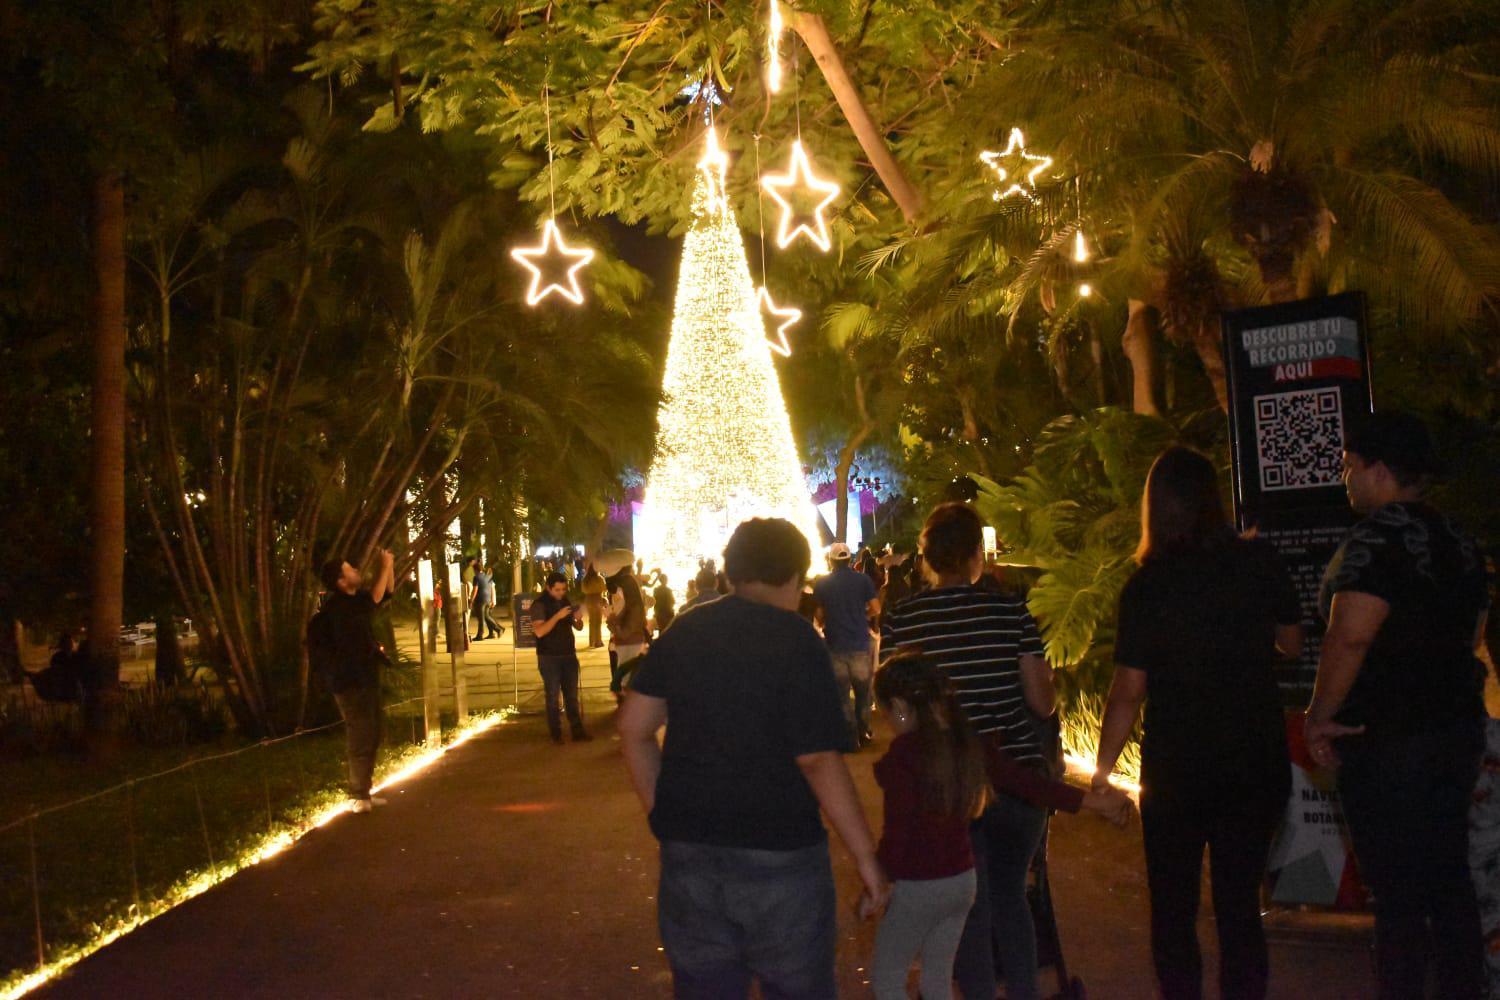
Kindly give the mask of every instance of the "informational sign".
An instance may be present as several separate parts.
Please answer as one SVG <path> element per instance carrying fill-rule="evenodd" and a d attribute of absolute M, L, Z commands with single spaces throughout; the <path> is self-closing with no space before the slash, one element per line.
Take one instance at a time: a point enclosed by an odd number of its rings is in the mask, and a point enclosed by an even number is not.
<path fill-rule="evenodd" d="M 1314 766 L 1302 738 L 1303 715 L 1315 678 L 1324 627 L 1316 603 L 1323 572 L 1354 520 L 1342 480 L 1342 449 L 1347 425 L 1371 411 L 1363 296 L 1353 293 L 1232 312 L 1223 315 L 1228 386 L 1236 522 L 1241 531 L 1252 530 L 1276 547 L 1300 594 L 1306 641 L 1301 659 L 1278 667 L 1292 761 L 1292 794 L 1269 861 L 1271 898 L 1280 903 L 1359 908 L 1367 899 L 1358 877 L 1332 774 Z"/>
<path fill-rule="evenodd" d="M 515 594 L 512 599 L 512 610 L 514 625 L 514 648 L 535 648 L 537 640 L 533 628 L 533 624 L 530 614 L 530 605 L 540 595 L 536 593 Z"/>
<path fill-rule="evenodd" d="M 1363 296 L 1355 292 L 1337 296 L 1229 312 L 1222 317 L 1229 393 L 1235 512 L 1240 531 L 1254 530 L 1276 547 L 1299 589 L 1308 639 L 1302 660 L 1282 666 L 1278 678 L 1286 707 L 1301 708 L 1309 700 L 1321 643 L 1322 627 L 1315 602 L 1323 571 L 1354 520 L 1341 479 L 1342 446 L 1347 423 L 1371 411 Z"/>

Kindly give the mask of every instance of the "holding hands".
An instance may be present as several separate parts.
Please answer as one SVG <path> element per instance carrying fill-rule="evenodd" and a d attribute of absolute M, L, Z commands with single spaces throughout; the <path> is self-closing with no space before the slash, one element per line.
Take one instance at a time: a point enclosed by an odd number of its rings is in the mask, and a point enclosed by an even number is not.
<path fill-rule="evenodd" d="M 1108 772 L 1101 773 L 1096 772 L 1091 782 L 1090 790 L 1085 793 L 1082 808 L 1106 820 L 1116 827 L 1125 827 L 1134 809 L 1134 804 L 1127 792 L 1110 784 Z"/>

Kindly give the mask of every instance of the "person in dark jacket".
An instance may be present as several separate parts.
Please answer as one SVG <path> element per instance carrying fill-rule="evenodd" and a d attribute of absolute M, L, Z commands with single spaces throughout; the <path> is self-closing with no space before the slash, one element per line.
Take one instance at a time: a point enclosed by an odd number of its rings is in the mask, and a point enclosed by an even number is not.
<path fill-rule="evenodd" d="M 379 605 L 386 600 L 393 583 L 393 553 L 382 549 L 377 576 L 367 591 L 360 570 L 342 557 L 325 562 L 319 574 L 327 590 L 323 605 L 308 626 L 309 659 L 331 689 L 346 726 L 352 812 L 366 812 L 385 801 L 371 795 L 374 767 L 383 729 L 379 670 L 387 661 L 374 636 L 372 620 Z"/>

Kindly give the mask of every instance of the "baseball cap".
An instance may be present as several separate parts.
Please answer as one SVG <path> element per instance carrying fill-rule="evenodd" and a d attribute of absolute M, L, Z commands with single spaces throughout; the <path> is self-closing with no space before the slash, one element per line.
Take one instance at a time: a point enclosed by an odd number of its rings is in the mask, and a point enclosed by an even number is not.
<path fill-rule="evenodd" d="M 837 542 L 830 546 L 828 552 L 829 558 L 837 561 L 848 560 L 853 556 L 847 543 Z"/>

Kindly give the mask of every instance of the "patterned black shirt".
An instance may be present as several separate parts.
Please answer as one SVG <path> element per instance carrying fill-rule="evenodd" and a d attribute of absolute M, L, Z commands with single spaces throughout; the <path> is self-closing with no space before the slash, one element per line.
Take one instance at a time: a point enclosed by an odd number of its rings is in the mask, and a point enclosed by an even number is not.
<path fill-rule="evenodd" d="M 1320 591 L 1320 611 L 1326 621 L 1336 593 L 1357 592 L 1375 596 L 1389 604 L 1389 612 L 1367 653 L 1357 679 L 1337 717 L 1344 724 L 1365 725 L 1371 739 L 1398 737 L 1456 721 L 1482 718 L 1482 668 L 1472 649 L 1477 626 L 1489 603 L 1486 570 L 1478 546 L 1456 523 L 1423 502 L 1385 504 L 1353 527 L 1328 567 Z"/>
<path fill-rule="evenodd" d="M 904 647 L 920 647 L 947 671 L 970 722 L 978 733 L 999 733 L 1009 754 L 1019 761 L 1043 761 L 1035 727 L 1022 694 L 1019 659 L 1022 654 L 1044 654 L 1039 631 L 1022 597 L 985 591 L 974 585 L 931 589 L 905 599 L 885 616 L 882 628 L 882 655 Z"/>

